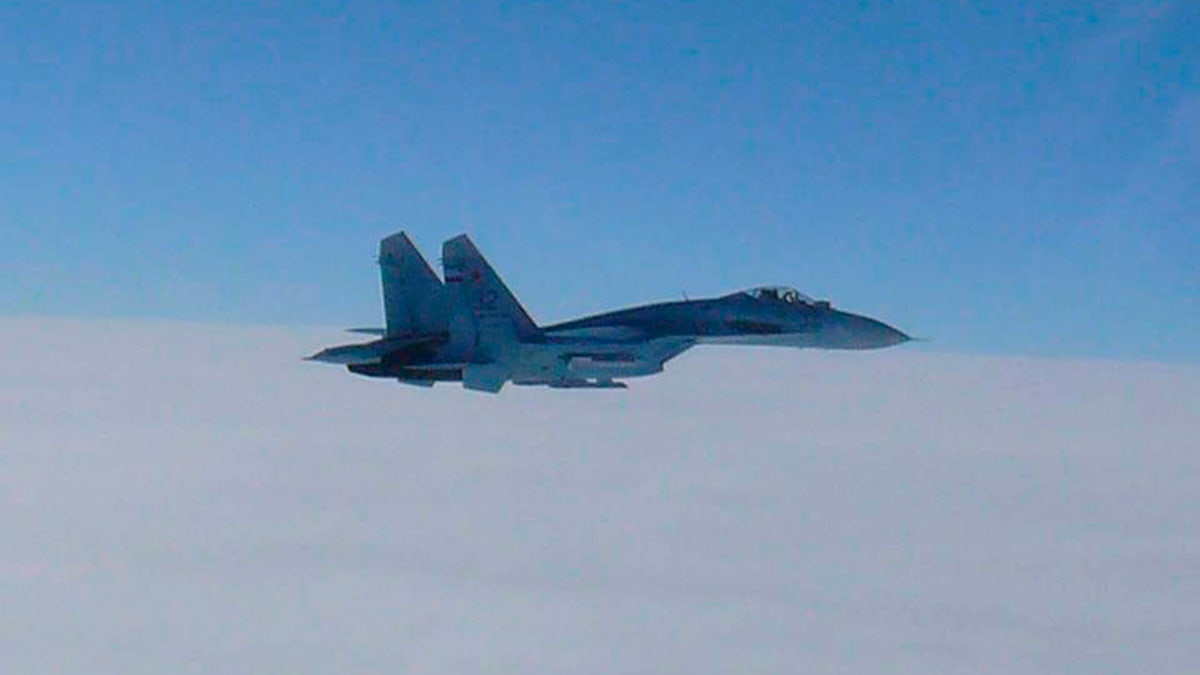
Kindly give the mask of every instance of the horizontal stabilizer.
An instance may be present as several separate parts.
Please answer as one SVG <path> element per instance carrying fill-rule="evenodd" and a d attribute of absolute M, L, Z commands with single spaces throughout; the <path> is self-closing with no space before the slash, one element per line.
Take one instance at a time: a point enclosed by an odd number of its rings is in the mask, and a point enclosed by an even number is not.
<path fill-rule="evenodd" d="M 344 345 L 327 348 L 313 355 L 306 358 L 306 360 L 345 365 L 374 363 L 397 351 L 412 348 L 419 345 L 434 344 L 443 339 L 439 336 L 420 336 L 413 338 L 385 338 L 367 343 Z"/>
<path fill-rule="evenodd" d="M 388 332 L 383 328 L 349 328 L 344 331 L 351 333 L 371 335 L 383 337 Z"/>

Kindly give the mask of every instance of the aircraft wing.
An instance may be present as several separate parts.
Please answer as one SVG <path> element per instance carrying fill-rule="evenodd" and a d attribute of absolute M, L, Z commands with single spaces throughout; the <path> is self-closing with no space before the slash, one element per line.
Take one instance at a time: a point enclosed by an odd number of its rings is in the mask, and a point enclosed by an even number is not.
<path fill-rule="evenodd" d="M 638 326 L 617 324 L 613 325 L 589 326 L 574 328 L 559 328 L 551 327 L 544 330 L 547 338 L 556 341 L 577 341 L 626 342 L 640 342 L 652 339 L 655 337 L 643 328 Z"/>

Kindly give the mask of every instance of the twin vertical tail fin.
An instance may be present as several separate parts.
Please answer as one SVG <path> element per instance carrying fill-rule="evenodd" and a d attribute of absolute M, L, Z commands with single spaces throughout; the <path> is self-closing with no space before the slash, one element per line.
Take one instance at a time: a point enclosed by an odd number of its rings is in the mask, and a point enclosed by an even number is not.
<path fill-rule="evenodd" d="M 526 311 L 467 236 L 461 235 L 443 243 L 443 262 L 445 282 L 448 289 L 456 289 L 464 304 L 475 318 L 480 345 L 499 341 L 512 342 L 514 347 L 517 341 L 540 337 L 541 332 Z"/>
<path fill-rule="evenodd" d="M 384 342 L 431 338 L 437 341 L 439 357 L 461 363 L 463 385 L 469 389 L 496 392 L 510 379 L 518 362 L 521 341 L 540 339 L 541 331 L 466 235 L 461 235 L 445 242 L 443 246 L 444 284 L 404 233 L 399 232 L 380 241 L 379 256 L 386 322 Z"/>
<path fill-rule="evenodd" d="M 448 321 L 445 292 L 442 282 L 403 231 L 380 240 L 379 257 L 386 324 L 386 336 L 393 337 L 415 335 L 427 335 L 446 332 Z"/>

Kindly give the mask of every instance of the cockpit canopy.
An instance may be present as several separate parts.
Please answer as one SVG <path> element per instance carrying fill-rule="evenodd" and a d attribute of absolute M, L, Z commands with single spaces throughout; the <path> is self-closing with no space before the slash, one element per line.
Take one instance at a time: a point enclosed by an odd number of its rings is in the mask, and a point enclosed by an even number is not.
<path fill-rule="evenodd" d="M 824 301 L 818 301 L 792 287 L 782 286 L 763 286 L 739 292 L 755 300 L 770 302 L 781 302 L 786 304 L 829 307 L 829 303 Z"/>

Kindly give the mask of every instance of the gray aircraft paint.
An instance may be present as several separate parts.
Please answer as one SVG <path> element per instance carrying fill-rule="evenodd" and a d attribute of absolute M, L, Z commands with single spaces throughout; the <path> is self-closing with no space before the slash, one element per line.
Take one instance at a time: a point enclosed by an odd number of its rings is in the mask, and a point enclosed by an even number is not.
<path fill-rule="evenodd" d="M 625 388 L 620 379 L 658 374 L 668 360 L 699 344 L 724 344 L 848 350 L 878 349 L 900 344 L 911 339 L 902 332 L 878 320 L 834 309 L 829 302 L 814 300 L 788 287 L 766 286 L 712 298 L 650 304 L 591 316 L 539 328 L 466 234 L 444 242 L 442 253 L 444 278 L 440 280 L 404 232 L 399 232 L 380 241 L 380 260 L 386 329 L 352 329 L 383 336 L 375 341 L 327 348 L 311 356 L 312 360 L 343 365 L 358 375 L 393 378 L 408 385 L 429 386 L 440 381 L 461 381 L 465 388 L 496 393 L 509 381 L 517 385 L 543 385 L 558 388 Z"/>

